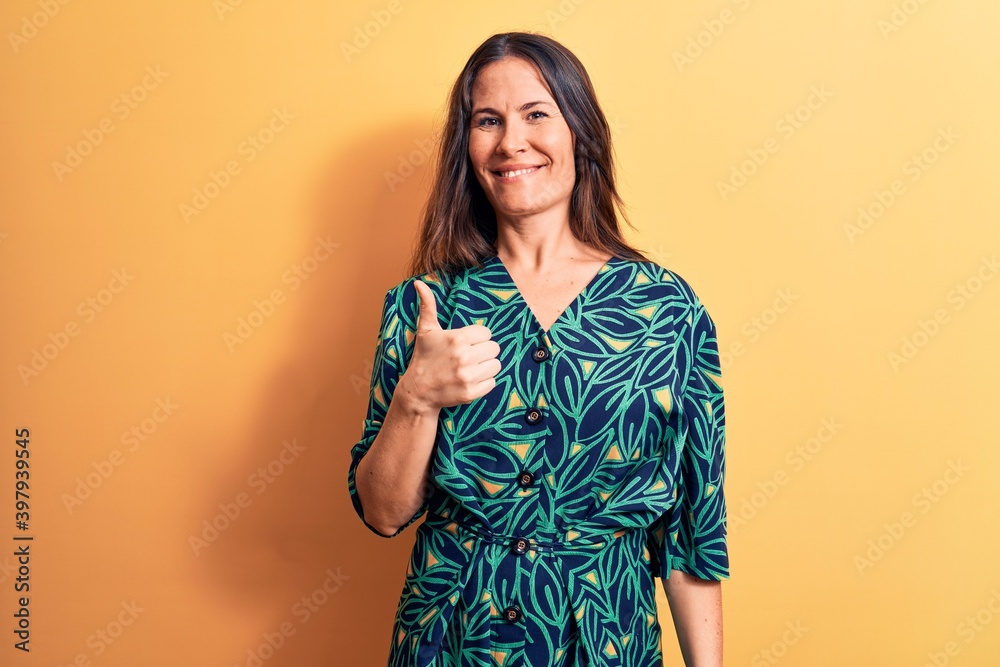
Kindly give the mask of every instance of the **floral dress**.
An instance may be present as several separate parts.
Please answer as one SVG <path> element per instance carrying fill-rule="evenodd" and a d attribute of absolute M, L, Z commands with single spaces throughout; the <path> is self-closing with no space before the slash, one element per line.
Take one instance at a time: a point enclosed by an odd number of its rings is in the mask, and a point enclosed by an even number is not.
<path fill-rule="evenodd" d="M 396 385 L 412 354 L 419 305 L 413 281 L 418 277 L 433 290 L 441 327 L 456 328 L 476 323 L 487 326 L 501 350 L 495 388 L 472 402 L 442 409 L 431 459 L 431 490 L 422 507 L 395 534 L 382 537 L 393 537 L 420 518 L 389 643 L 390 667 L 547 667 L 576 665 L 644 667 L 662 664 L 654 581 L 676 569 L 709 581 L 729 578 L 725 498 L 725 419 L 715 324 L 689 284 L 676 273 L 655 263 L 611 257 L 546 332 L 536 318 L 496 254 L 450 277 L 438 272 L 408 278 L 387 291 L 377 340 L 369 401 L 361 438 L 352 450 L 347 484 L 356 512 L 365 520 L 355 484 L 355 470 L 378 433 Z"/>

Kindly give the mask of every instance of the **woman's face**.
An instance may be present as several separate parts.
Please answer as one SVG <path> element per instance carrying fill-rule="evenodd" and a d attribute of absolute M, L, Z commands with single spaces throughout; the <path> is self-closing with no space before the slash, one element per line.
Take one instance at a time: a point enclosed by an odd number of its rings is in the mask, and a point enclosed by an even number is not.
<path fill-rule="evenodd" d="M 469 154 L 474 172 L 500 222 L 547 212 L 561 213 L 568 221 L 571 194 L 576 178 L 574 158 L 574 137 L 537 68 L 525 59 L 508 57 L 489 65 L 480 71 L 472 86 L 472 114 L 469 132 Z"/>

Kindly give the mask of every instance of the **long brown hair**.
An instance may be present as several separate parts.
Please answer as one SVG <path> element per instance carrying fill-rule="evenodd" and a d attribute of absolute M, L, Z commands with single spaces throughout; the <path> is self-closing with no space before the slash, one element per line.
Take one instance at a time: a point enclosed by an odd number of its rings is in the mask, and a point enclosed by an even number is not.
<path fill-rule="evenodd" d="M 472 107 L 472 89 L 475 78 L 484 67 L 506 57 L 519 57 L 533 64 L 540 72 L 575 138 L 575 158 L 576 180 L 571 194 L 570 227 L 576 238 L 593 247 L 623 258 L 648 261 L 646 256 L 626 242 L 619 227 L 619 218 L 634 228 L 625 215 L 624 206 L 616 186 L 610 127 L 598 103 L 590 78 L 579 59 L 560 43 L 544 35 L 522 32 L 497 33 L 482 43 L 470 57 L 450 92 L 447 115 L 436 157 L 436 171 L 431 192 L 424 209 L 419 237 L 410 262 L 410 275 L 417 275 L 439 270 L 450 273 L 481 263 L 486 257 L 497 254 L 493 245 L 497 236 L 495 213 L 473 172 L 468 152 L 468 140 Z"/>

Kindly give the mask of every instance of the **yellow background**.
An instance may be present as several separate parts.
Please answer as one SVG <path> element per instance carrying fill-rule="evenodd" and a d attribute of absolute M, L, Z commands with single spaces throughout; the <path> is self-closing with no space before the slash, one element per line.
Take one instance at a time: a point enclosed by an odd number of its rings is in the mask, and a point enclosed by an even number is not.
<path fill-rule="evenodd" d="M 291 629 L 263 665 L 382 665 L 414 529 L 389 542 L 367 531 L 352 510 L 345 485 L 350 446 L 359 438 L 382 295 L 401 279 L 428 182 L 426 150 L 443 117 L 445 95 L 471 51 L 492 32 L 522 28 L 552 34 L 582 58 L 612 125 L 633 242 L 690 281 L 717 322 L 727 395 L 731 580 L 724 583 L 726 665 L 995 665 L 1000 649 L 998 430 L 998 206 L 1000 7 L 996 2 L 907 0 L 648 2 L 289 2 L 185 0 L 166 2 L 11 0 L 0 9 L 2 83 L 0 261 L 4 300 L 0 488 L 0 661 L 5 665 L 247 665 L 272 633 Z M 13 650 L 14 431 L 31 429 L 31 653 Z M 660 600 L 667 664 L 681 665 L 662 590 Z M 213 521 L 225 528 L 199 548 L 191 542 Z M 858 207 L 881 214 L 860 227 Z M 70 149 L 87 153 L 67 172 Z M 323 600 L 306 616 L 301 598 Z M 235 340 L 242 317 L 256 323 Z"/>

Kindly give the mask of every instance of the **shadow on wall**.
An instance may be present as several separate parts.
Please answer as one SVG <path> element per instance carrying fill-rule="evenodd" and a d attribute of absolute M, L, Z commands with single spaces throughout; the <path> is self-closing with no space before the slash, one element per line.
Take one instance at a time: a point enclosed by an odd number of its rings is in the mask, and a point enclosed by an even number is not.
<path fill-rule="evenodd" d="M 215 477 L 221 484 L 204 495 L 198 513 L 208 518 L 222 514 L 219 503 L 230 503 L 230 513 L 239 515 L 193 559 L 194 576 L 203 581 L 207 596 L 224 598 L 221 605 L 262 620 L 251 645 L 232 657 L 232 664 L 300 667 L 385 664 L 394 616 L 417 523 L 392 540 L 370 533 L 355 513 L 346 487 L 351 448 L 361 435 L 381 311 L 385 290 L 407 277 L 405 269 L 430 181 L 430 135 L 424 127 L 401 127 L 356 142 L 335 159 L 316 187 L 313 233 L 303 242 L 301 286 L 291 280 L 283 291 L 303 316 L 286 357 L 271 370 L 250 429 L 239 449 L 244 455 Z M 234 502 L 243 492 L 244 508 Z M 250 337 L 240 351 L 254 345 Z"/>

